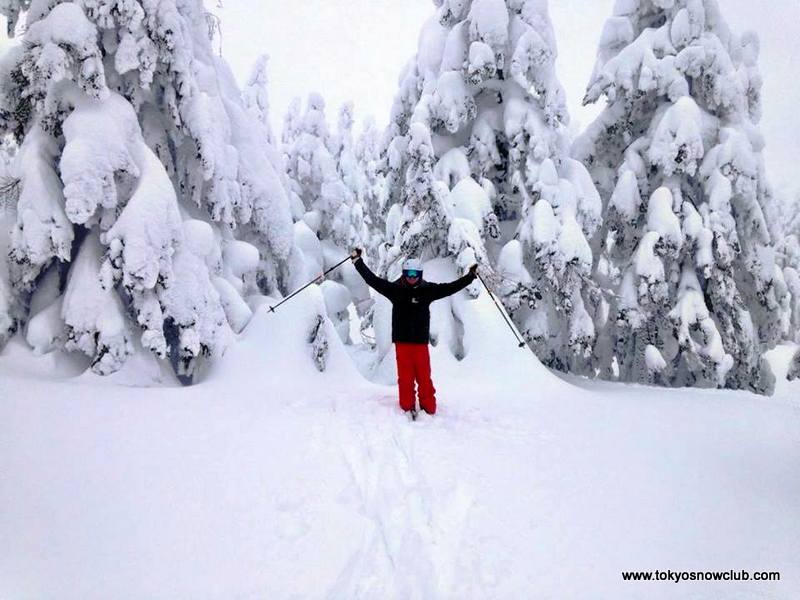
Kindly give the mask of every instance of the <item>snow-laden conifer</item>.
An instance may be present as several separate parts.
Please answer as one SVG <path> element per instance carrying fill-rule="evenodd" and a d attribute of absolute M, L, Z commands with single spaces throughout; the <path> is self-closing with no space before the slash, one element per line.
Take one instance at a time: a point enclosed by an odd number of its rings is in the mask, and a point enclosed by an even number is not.
<path fill-rule="evenodd" d="M 344 251 L 361 244 L 363 220 L 353 189 L 356 177 L 352 138 L 352 114 L 349 108 L 344 109 L 337 133 L 331 134 L 326 120 L 324 99 L 318 93 L 311 93 L 301 118 L 297 114 L 297 104 L 291 106 L 284 122 L 284 151 L 287 171 L 294 192 L 301 201 L 304 212 L 302 219 L 321 241 L 327 241 Z M 342 172 L 337 162 L 337 158 L 343 158 Z"/>
<path fill-rule="evenodd" d="M 551 366 L 591 373 L 591 352 L 594 341 L 593 315 L 598 301 L 591 282 L 592 253 L 589 240 L 599 225 L 600 199 L 584 166 L 569 157 L 568 120 L 563 90 L 554 71 L 557 49 L 546 1 L 534 0 L 437 1 L 438 11 L 423 27 L 417 54 L 404 71 L 385 142 L 384 170 L 392 190 L 390 224 L 403 235 L 395 246 L 395 254 L 424 247 L 443 255 L 454 254 L 460 264 L 476 259 L 496 261 L 498 278 L 493 282 L 522 331 L 541 359 Z M 418 177 L 420 161 L 430 162 L 434 173 L 428 186 L 431 207 L 412 208 L 423 180 Z M 445 241 L 427 240 L 434 225 L 448 229 Z M 420 157 L 420 148 L 429 149 L 430 156 Z"/>
<path fill-rule="evenodd" d="M 795 198 L 791 199 L 787 198 L 781 207 L 780 215 L 781 231 L 781 239 L 778 253 L 783 269 L 783 275 L 789 292 L 790 298 L 787 320 L 786 338 L 790 341 L 800 343 L 800 194 Z"/>
<path fill-rule="evenodd" d="M 667 385 L 717 386 L 770 392 L 775 378 L 761 355 L 780 338 L 787 294 L 775 258 L 774 241 L 768 221 L 774 200 L 766 180 L 762 153 L 764 142 L 759 130 L 761 78 L 757 66 L 759 43 L 755 34 L 734 35 L 728 28 L 715 0 L 641 0 L 617 3 L 603 30 L 597 61 L 584 102 L 591 103 L 605 95 L 608 105 L 574 145 L 574 155 L 589 167 L 604 200 L 604 214 L 595 279 L 608 291 L 608 318 L 602 324 L 602 343 L 598 350 L 607 373 L 628 381 L 657 382 Z"/>
<path fill-rule="evenodd" d="M 276 142 L 270 122 L 269 77 L 268 71 L 269 55 L 261 55 L 256 59 L 248 79 L 242 91 L 242 95 L 245 107 L 262 125 L 266 131 L 268 143 L 273 146 Z"/>
<path fill-rule="evenodd" d="M 385 241 L 385 226 L 387 209 L 387 192 L 385 179 L 380 170 L 381 161 L 380 150 L 380 135 L 373 118 L 368 118 L 364 122 L 361 132 L 357 139 L 355 150 L 360 183 L 359 201 L 362 207 L 366 228 L 364 244 L 368 257 L 376 259 L 380 256 L 380 249 Z"/>
<path fill-rule="evenodd" d="M 13 218 L 13 208 L 17 204 L 19 189 L 19 182 L 13 171 L 13 156 L 16 152 L 15 144 L 11 143 L 10 138 L 6 138 L 0 146 L 0 349 L 17 330 L 20 321 L 19 306 L 18 300 L 12 288 L 7 262 L 3 257 L 7 256 L 9 239 L 5 232 L 10 231 Z"/>
<path fill-rule="evenodd" d="M 18 301 L 32 312 L 25 337 L 40 351 L 61 348 L 82 352 L 90 358 L 94 370 L 104 374 L 116 371 L 138 346 L 166 359 L 168 355 L 179 373 L 191 378 L 199 357 L 221 352 L 234 330 L 241 329 L 251 312 L 240 296 L 260 261 L 250 261 L 247 273 L 226 263 L 239 228 L 252 229 L 262 242 L 262 261 L 270 261 L 276 273 L 284 268 L 293 248 L 290 209 L 279 176 L 262 147 L 229 70 L 212 52 L 202 3 L 196 0 L 37 2 L 7 1 L 0 6 L 14 32 L 19 18 L 25 18 L 21 43 L 9 49 L 0 62 L 0 129 L 20 141 L 13 171 L 21 178 L 9 253 L 10 282 Z"/>

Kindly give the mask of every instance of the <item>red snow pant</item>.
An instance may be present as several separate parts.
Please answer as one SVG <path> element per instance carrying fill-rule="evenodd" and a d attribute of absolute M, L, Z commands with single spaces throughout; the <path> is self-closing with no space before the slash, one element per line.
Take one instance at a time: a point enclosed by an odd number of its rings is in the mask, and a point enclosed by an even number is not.
<path fill-rule="evenodd" d="M 436 411 L 435 389 L 431 377 L 431 371 L 428 343 L 399 343 L 395 343 L 398 376 L 399 400 L 401 408 L 405 411 L 415 408 L 415 382 L 416 384 L 420 407 L 427 413 L 433 415 Z"/>

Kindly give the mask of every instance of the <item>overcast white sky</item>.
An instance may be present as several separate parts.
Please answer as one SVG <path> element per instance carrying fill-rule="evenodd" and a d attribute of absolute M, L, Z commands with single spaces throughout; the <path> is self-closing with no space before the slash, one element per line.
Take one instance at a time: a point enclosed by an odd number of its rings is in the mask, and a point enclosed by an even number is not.
<path fill-rule="evenodd" d="M 400 69 L 414 53 L 421 24 L 434 12 L 432 0 L 225 0 L 217 11 L 222 19 L 222 50 L 240 81 L 245 79 L 256 55 L 267 52 L 271 57 L 272 119 L 279 125 L 289 101 L 295 96 L 305 97 L 310 91 L 320 91 L 329 103 L 329 119 L 335 123 L 335 112 L 342 101 L 353 100 L 359 115 L 373 114 L 380 125 L 386 124 Z M 761 67 L 765 82 L 763 130 L 767 138 L 767 164 L 775 187 L 791 184 L 792 189 L 800 189 L 800 183 L 793 183 L 800 149 L 800 0 L 719 0 L 730 25 L 737 33 L 751 27 L 759 33 L 762 43 Z M 588 124 L 598 110 L 593 107 L 582 107 L 580 103 L 594 63 L 597 43 L 604 20 L 611 12 L 614 0 L 550 0 L 551 13 L 559 44 L 558 74 L 567 92 L 573 122 L 580 127 Z M 217 0 L 206 0 L 208 7 Z"/>

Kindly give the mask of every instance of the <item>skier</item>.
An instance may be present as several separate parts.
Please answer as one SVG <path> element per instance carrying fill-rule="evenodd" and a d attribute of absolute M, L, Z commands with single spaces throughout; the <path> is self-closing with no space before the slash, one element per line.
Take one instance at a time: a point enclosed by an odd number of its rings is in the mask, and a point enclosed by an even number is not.
<path fill-rule="evenodd" d="M 402 277 L 392 282 L 376 276 L 365 264 L 361 257 L 362 249 L 354 249 L 350 255 L 356 269 L 368 285 L 392 302 L 392 340 L 395 344 L 398 376 L 399 400 L 401 409 L 412 414 L 416 419 L 415 396 L 415 381 L 417 386 L 420 407 L 431 416 L 436 412 L 435 390 L 431 377 L 429 351 L 430 305 L 433 301 L 447 297 L 463 289 L 477 278 L 477 264 L 471 267 L 466 275 L 452 282 L 442 284 L 423 281 L 422 263 L 415 259 L 408 259 L 403 264 Z"/>

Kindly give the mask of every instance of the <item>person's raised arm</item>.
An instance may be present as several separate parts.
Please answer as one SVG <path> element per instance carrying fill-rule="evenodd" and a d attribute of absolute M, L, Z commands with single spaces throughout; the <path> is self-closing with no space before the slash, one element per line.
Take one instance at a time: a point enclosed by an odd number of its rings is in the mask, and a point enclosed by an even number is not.
<path fill-rule="evenodd" d="M 355 268 L 367 284 L 379 293 L 391 300 L 395 295 L 396 284 L 381 278 L 374 274 L 366 265 L 361 257 L 362 253 L 362 249 L 354 249 L 351 253 L 351 258 Z"/>
<path fill-rule="evenodd" d="M 457 280 L 447 283 L 440 284 L 436 283 L 431 283 L 429 288 L 426 290 L 430 300 L 433 301 L 447 297 L 458 292 L 466 287 L 477 278 L 477 265 L 471 266 L 467 274 Z"/>

